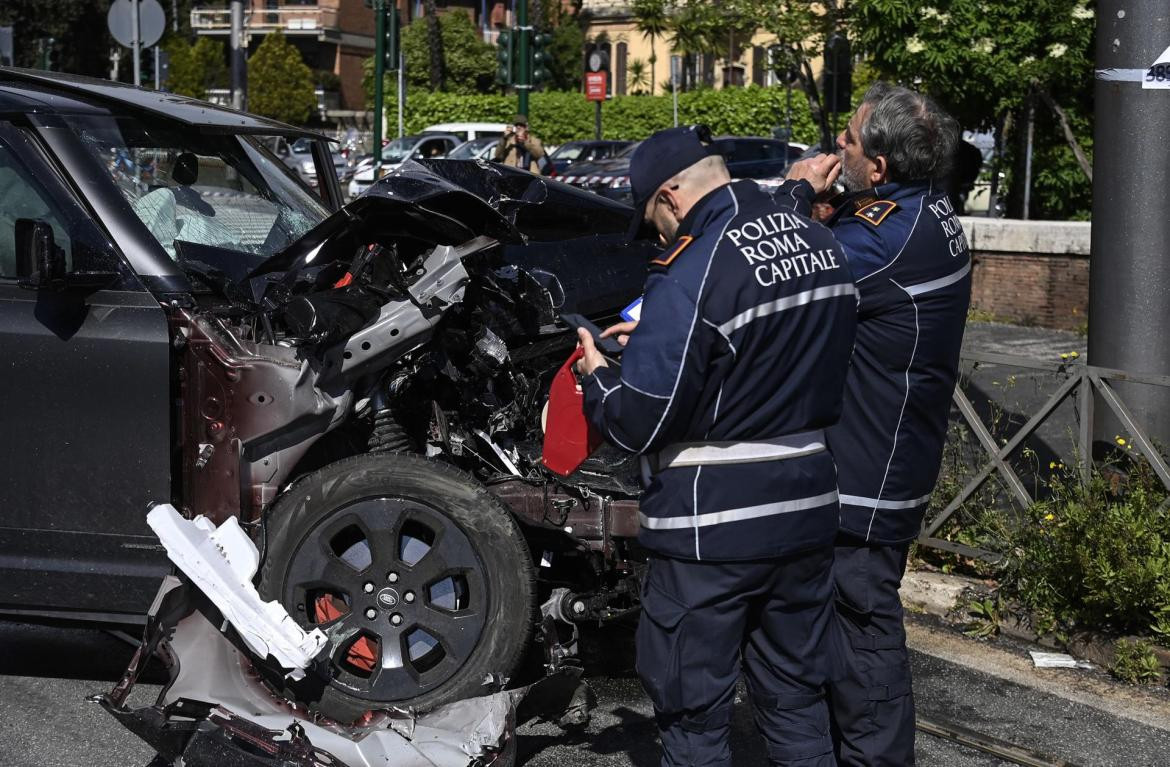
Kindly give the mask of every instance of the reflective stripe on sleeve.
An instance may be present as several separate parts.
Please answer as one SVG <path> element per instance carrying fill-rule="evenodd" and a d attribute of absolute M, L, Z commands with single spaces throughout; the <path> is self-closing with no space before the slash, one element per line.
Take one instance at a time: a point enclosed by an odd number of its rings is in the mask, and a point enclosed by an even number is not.
<path fill-rule="evenodd" d="M 820 300 L 855 295 L 855 285 L 851 282 L 820 287 L 758 305 L 739 314 L 718 326 L 718 330 L 725 335 L 729 335 L 733 332 L 757 319 Z"/>
<path fill-rule="evenodd" d="M 912 509 L 930 500 L 931 492 L 919 498 L 907 500 L 881 500 L 874 498 L 846 495 L 840 495 L 840 502 L 844 505 L 856 506 L 866 508 L 890 510 Z"/>
<path fill-rule="evenodd" d="M 904 287 L 903 290 L 913 297 L 919 295 L 946 287 L 959 281 L 971 271 L 971 263 L 968 261 L 967 265 L 947 276 L 923 283 Z"/>
<path fill-rule="evenodd" d="M 730 522 L 744 521 L 777 515 L 818 508 L 838 501 L 838 492 L 834 490 L 817 496 L 754 506 L 680 517 L 650 517 L 640 511 L 639 515 L 642 526 L 652 530 L 674 530 L 695 528 Z"/>

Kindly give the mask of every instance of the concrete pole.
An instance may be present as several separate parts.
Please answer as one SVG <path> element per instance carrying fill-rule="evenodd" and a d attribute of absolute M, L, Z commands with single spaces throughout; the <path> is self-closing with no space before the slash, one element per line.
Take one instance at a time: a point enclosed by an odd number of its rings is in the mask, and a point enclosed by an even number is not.
<path fill-rule="evenodd" d="M 406 105 L 406 90 L 405 61 L 404 52 L 400 43 L 399 48 L 399 53 L 397 77 L 397 132 L 398 138 L 404 138 L 404 116 Z"/>
<path fill-rule="evenodd" d="M 1164 214 L 1170 207 L 1170 164 L 1165 161 L 1165 130 L 1170 123 L 1170 90 L 1142 89 L 1146 72 L 1170 44 L 1170 3 L 1102 0 L 1097 4 L 1094 161 L 1088 354 L 1090 364 L 1152 374 L 1170 375 L 1170 348 L 1165 331 L 1170 325 L 1170 217 Z M 1170 446 L 1170 389 L 1134 384 L 1115 384 L 1117 391 L 1153 440 Z M 1110 421 L 1097 418 L 1097 440 L 1111 440 L 1116 433 Z M 1099 417 L 1105 408 L 1096 407 Z"/>
<path fill-rule="evenodd" d="M 230 70 L 232 107 L 239 110 L 245 109 L 246 103 L 246 47 L 244 33 L 244 19 L 243 0 L 231 0 L 230 11 L 231 24 L 230 39 Z"/>
<path fill-rule="evenodd" d="M 1025 157 L 1025 163 L 1022 218 L 1026 220 L 1030 220 L 1030 212 L 1033 164 L 1034 134 L 1034 98 L 1029 96 L 1027 112 L 1027 119 Z"/>
<path fill-rule="evenodd" d="M 131 32 L 133 72 L 133 83 L 136 87 L 141 85 L 141 38 L 140 15 L 140 0 L 131 0 L 132 12 L 132 28 Z"/>
<path fill-rule="evenodd" d="M 382 144 L 384 120 L 384 84 L 386 49 L 386 34 L 387 12 L 385 0 L 373 0 L 373 9 L 375 16 L 374 101 L 374 114 L 372 143 L 373 163 L 373 177 L 375 181 L 382 177 Z M 394 12 L 392 5 L 390 13 Z"/>

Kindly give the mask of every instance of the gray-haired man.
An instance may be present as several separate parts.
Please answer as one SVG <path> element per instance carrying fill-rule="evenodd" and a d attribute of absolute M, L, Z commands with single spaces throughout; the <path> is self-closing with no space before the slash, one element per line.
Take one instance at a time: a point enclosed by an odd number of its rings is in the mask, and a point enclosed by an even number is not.
<path fill-rule="evenodd" d="M 970 258 L 963 232 L 942 184 L 956 150 L 958 125 L 929 98 L 908 89 L 877 82 L 836 141 L 842 157 L 842 179 L 850 196 L 827 222 L 850 262 L 858 292 L 858 330 L 839 424 L 828 431 L 829 444 L 838 465 L 841 511 L 834 570 L 844 678 L 830 687 L 835 749 L 839 765 L 913 765 L 915 718 L 899 588 L 910 542 L 917 536 L 939 470 L 970 293 Z"/>

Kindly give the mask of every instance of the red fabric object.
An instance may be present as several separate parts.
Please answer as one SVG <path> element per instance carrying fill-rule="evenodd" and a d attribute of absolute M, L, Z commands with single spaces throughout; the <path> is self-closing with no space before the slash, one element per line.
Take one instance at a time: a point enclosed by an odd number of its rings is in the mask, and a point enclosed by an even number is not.
<path fill-rule="evenodd" d="M 603 442 L 602 436 L 589 425 L 583 410 L 584 397 L 572 367 L 583 355 L 583 349 L 578 347 L 558 371 L 551 383 L 542 455 L 544 465 L 558 474 L 567 476 L 577 469 Z"/>

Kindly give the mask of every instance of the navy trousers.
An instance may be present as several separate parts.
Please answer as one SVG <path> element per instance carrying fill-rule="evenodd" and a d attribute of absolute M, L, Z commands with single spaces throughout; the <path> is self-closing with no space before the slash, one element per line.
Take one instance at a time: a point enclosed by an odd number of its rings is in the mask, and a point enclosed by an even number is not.
<path fill-rule="evenodd" d="M 771 765 L 810 767 L 834 766 L 825 689 L 833 654 L 828 646 L 833 625 L 831 547 L 782 558 L 747 562 L 705 562 L 652 557 L 643 586 L 643 608 L 636 639 L 638 673 L 654 705 L 663 750 L 662 767 L 730 765 L 730 728 L 736 687 L 741 671 L 746 677 L 757 724 L 765 739 Z"/>
<path fill-rule="evenodd" d="M 837 542 L 833 570 L 836 599 L 837 638 L 832 645 L 839 653 L 837 678 L 830 682 L 829 697 L 832 716 L 834 749 L 838 764 L 844 767 L 906 767 L 914 764 L 915 715 L 902 609 L 898 591 L 906 565 L 909 543 L 895 546 L 872 545 L 842 533 Z"/>

